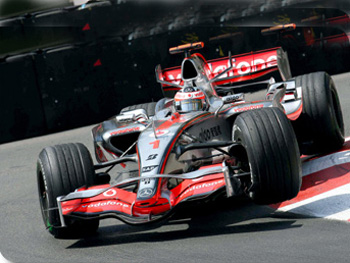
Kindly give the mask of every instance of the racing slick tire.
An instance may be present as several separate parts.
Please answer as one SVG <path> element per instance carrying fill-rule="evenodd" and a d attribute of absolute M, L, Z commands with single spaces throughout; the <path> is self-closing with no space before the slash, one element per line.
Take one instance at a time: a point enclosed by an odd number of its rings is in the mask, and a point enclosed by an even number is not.
<path fill-rule="evenodd" d="M 240 142 L 245 150 L 241 157 L 242 163 L 245 163 L 245 172 L 250 171 L 251 175 L 244 184 L 245 188 L 244 190 L 255 203 L 263 205 L 276 203 L 288 200 L 294 198 L 299 192 L 301 185 L 301 166 L 300 155 L 297 141 L 291 124 L 284 113 L 278 108 L 266 108 L 262 109 L 249 111 L 240 114 L 235 120 L 232 131 L 233 141 Z"/>
<path fill-rule="evenodd" d="M 73 236 L 96 232 L 99 225 L 99 220 L 87 220 L 81 221 L 65 220 L 67 227 L 61 228 L 61 225 L 56 198 L 67 194 L 82 186 L 93 186 L 97 181 L 97 177 L 94 170 L 91 156 L 88 150 L 83 144 L 77 143 L 68 143 L 44 148 L 39 155 L 37 163 L 37 178 L 41 211 L 45 226 L 51 234 L 58 238 L 65 238 Z"/>
<path fill-rule="evenodd" d="M 341 108 L 335 85 L 332 78 L 325 72 L 317 72 L 295 77 L 296 87 L 302 87 L 303 109 L 301 114 L 297 120 L 292 122 L 298 140 L 301 153 L 309 155 L 332 151 L 341 148 L 344 142 L 344 126 Z"/>
<path fill-rule="evenodd" d="M 157 102 L 149 102 L 151 103 L 146 103 L 134 105 L 123 108 L 120 113 L 122 113 L 128 111 L 139 109 L 144 109 L 149 117 L 154 116 L 155 114 L 155 110 Z"/>

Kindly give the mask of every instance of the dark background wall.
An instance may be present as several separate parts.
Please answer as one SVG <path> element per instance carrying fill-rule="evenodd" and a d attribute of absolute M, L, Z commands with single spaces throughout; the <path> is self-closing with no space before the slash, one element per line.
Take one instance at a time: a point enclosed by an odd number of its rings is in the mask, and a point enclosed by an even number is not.
<path fill-rule="evenodd" d="M 227 54 L 229 50 L 236 54 L 282 45 L 288 52 L 293 76 L 322 69 L 332 73 L 348 71 L 350 26 L 346 3 L 339 2 L 340 9 L 323 3 L 312 1 L 296 6 L 290 1 L 248 1 L 240 2 L 227 0 L 222 2 L 209 2 L 185 1 L 180 4 L 167 5 L 154 2 L 149 3 L 104 1 L 80 6 L 69 6 L 12 17 L 0 20 L 0 77 L 1 91 L 0 116 L 2 123 L 0 130 L 0 143 L 16 140 L 77 127 L 98 122 L 118 113 L 120 109 L 128 105 L 157 100 L 162 97 L 162 92 L 154 77 L 155 66 L 161 63 L 163 68 L 180 64 L 182 56 L 170 56 L 167 51 L 169 47 L 189 42 L 204 41 L 206 46 L 201 52 L 208 59 L 216 58 Z M 292 23 L 298 24 L 296 30 L 288 32 L 280 32 L 266 36 L 261 34 L 262 29 L 279 24 Z"/>

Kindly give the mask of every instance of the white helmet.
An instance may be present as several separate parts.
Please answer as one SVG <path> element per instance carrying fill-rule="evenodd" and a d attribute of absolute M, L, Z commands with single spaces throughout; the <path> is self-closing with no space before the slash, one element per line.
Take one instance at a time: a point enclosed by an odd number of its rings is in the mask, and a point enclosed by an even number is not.
<path fill-rule="evenodd" d="M 205 98 L 205 94 L 200 90 L 196 90 L 192 87 L 187 87 L 176 93 L 174 100 L 175 107 L 178 112 L 187 112 L 204 110 L 205 108 L 206 103 Z"/>

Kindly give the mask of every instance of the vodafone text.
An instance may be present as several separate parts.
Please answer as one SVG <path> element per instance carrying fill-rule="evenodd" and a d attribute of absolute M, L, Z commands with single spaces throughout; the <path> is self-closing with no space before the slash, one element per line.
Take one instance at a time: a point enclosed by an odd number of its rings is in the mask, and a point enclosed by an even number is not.
<path fill-rule="evenodd" d="M 116 206 L 129 207 L 129 205 L 121 202 L 111 201 L 107 201 L 105 202 L 99 202 L 94 204 L 84 205 L 80 206 L 83 208 L 94 208 L 102 206 L 109 206 L 107 205 Z"/>
<path fill-rule="evenodd" d="M 249 73 L 256 72 L 263 69 L 273 67 L 277 65 L 277 55 L 270 55 L 266 60 L 262 58 L 252 59 L 247 58 L 247 60 L 242 61 L 238 61 L 232 60 L 232 70 L 225 74 L 218 79 L 223 78 L 231 77 L 237 75 L 244 75 Z M 208 63 L 210 71 L 216 75 L 221 72 L 225 70 L 229 67 L 229 61 L 227 58 L 227 64 L 223 61 L 211 63 Z M 181 84 L 181 72 L 180 68 L 175 70 L 171 70 L 165 73 L 166 80 L 170 81 L 176 84 Z"/>

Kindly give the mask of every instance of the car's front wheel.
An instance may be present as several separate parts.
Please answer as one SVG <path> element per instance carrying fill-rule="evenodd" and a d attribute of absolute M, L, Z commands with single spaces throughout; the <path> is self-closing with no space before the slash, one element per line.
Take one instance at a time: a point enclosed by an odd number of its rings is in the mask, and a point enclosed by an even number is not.
<path fill-rule="evenodd" d="M 301 184 L 301 168 L 300 155 L 296 137 L 290 122 L 282 111 L 277 108 L 266 108 L 245 112 L 239 115 L 234 122 L 232 134 L 233 141 L 240 142 L 244 149 L 238 157 L 242 166 L 243 171 L 251 173 L 250 177 L 244 181 L 245 191 L 254 202 L 258 204 L 270 204 L 280 202 L 294 198 L 298 194 Z"/>
<path fill-rule="evenodd" d="M 82 186 L 93 186 L 97 181 L 97 177 L 94 170 L 91 156 L 88 150 L 83 144 L 77 143 L 68 143 L 44 148 L 39 155 L 37 163 L 37 178 L 40 206 L 44 223 L 49 232 L 56 237 L 63 238 L 78 234 L 95 232 L 99 225 L 99 220 L 93 220 L 75 221 L 67 220 L 67 228 L 61 228 L 61 220 L 60 220 L 56 198 L 67 194 Z"/>

